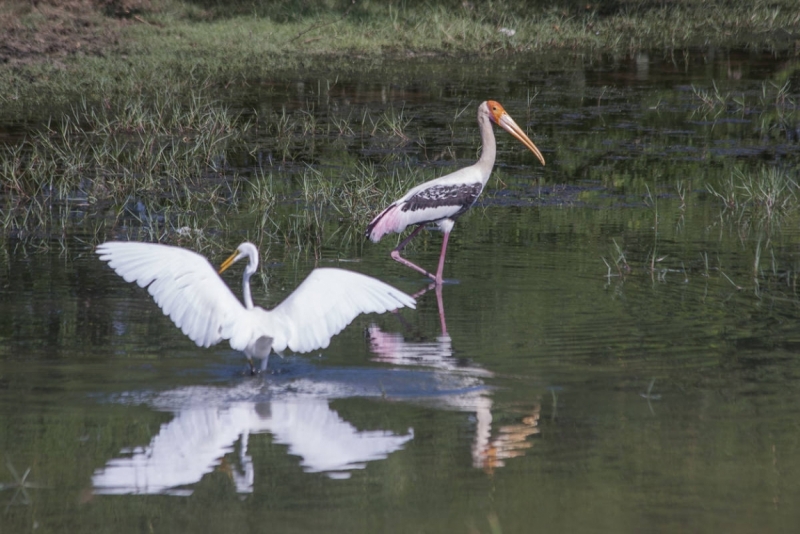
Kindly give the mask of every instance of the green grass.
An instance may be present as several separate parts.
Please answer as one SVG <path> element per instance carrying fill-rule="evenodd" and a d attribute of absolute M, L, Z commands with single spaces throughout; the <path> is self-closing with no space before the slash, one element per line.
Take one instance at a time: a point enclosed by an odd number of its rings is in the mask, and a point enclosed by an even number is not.
<path fill-rule="evenodd" d="M 498 1 L 484 3 L 447 0 L 437 2 L 412 0 L 383 2 L 372 0 L 355 2 L 323 1 L 296 2 L 280 1 L 257 5 L 251 2 L 200 2 L 191 4 L 172 1 L 162 3 L 144 18 L 165 27 L 185 29 L 187 25 L 202 20 L 219 32 L 218 44 L 236 48 L 238 38 L 246 38 L 257 50 L 307 54 L 350 51 L 360 53 L 422 51 L 488 53 L 503 51 L 541 51 L 554 49 L 620 51 L 702 45 L 721 46 L 750 44 L 793 47 L 792 39 L 780 30 L 797 29 L 800 19 L 795 3 L 791 0 L 706 2 L 696 0 L 592 2 L 565 1 L 555 2 Z M 500 28 L 513 29 L 513 35 L 501 32 Z M 231 27 L 232 20 L 239 28 L 238 32 Z"/>
<path fill-rule="evenodd" d="M 94 235 L 133 225 L 157 239 L 184 237 L 224 230 L 226 216 L 243 212 L 257 214 L 261 230 L 289 244 L 326 220 L 346 220 L 362 226 L 382 206 L 414 184 L 431 177 L 405 161 L 402 147 L 424 143 L 405 108 L 320 110 L 340 71 L 362 72 L 386 64 L 403 64 L 419 55 L 493 58 L 511 54 L 577 56 L 658 48 L 668 50 L 695 45 L 788 49 L 795 41 L 781 37 L 798 32 L 800 14 L 789 0 L 708 3 L 697 1 L 599 3 L 502 1 L 487 3 L 400 1 L 280 1 L 271 3 L 152 0 L 119 28 L 120 39 L 102 55 L 71 55 L 57 62 L 0 65 L 0 119 L 28 125 L 26 136 L 2 146 L 0 223 L 6 235 L 57 235 L 78 224 Z M 758 102 L 751 96 L 722 93 L 716 88 L 696 88 L 697 113 L 710 118 L 735 110 L 761 109 L 760 133 L 769 137 L 787 136 L 797 120 L 797 104 L 779 83 L 766 84 Z M 219 102 L 232 102 L 266 80 L 297 79 L 297 72 L 330 73 L 326 87 L 318 87 L 316 100 L 299 109 L 277 108 L 232 111 Z M 386 156 L 367 165 L 353 154 L 354 140 Z M 283 167 L 242 167 L 233 161 L 253 161 L 256 151 L 276 159 Z M 23 23 L 32 28 L 44 23 L 27 4 Z M 760 206 L 755 184 L 753 198 L 737 205 Z M 733 187 L 739 200 L 744 196 L 739 185 Z M 779 200 L 768 211 L 781 212 Z M 786 83 L 794 71 L 785 69 Z"/>
<path fill-rule="evenodd" d="M 160 204 L 156 211 L 188 213 L 219 204 L 230 194 L 225 178 L 229 177 L 225 155 L 248 132 L 249 124 L 240 120 L 224 107 L 195 94 L 184 100 L 176 94 L 162 93 L 150 98 L 140 97 L 117 106 L 91 107 L 84 99 L 58 122 L 52 122 L 17 144 L 0 147 L 0 172 L 4 202 L 0 212 L 5 230 L 19 232 L 34 227 L 53 227 L 55 212 L 90 206 L 110 208 L 121 215 L 124 206 L 139 202 Z"/>
<path fill-rule="evenodd" d="M 108 233 L 121 233 L 157 241 L 194 241 L 197 246 L 228 230 L 229 221 L 243 214 L 257 214 L 258 242 L 267 237 L 300 248 L 326 221 L 346 221 L 354 228 L 363 226 L 375 213 L 376 206 L 384 206 L 413 184 L 429 177 L 391 153 L 383 164 L 357 164 L 335 147 L 340 136 L 355 137 L 356 130 L 366 143 L 394 143 L 409 121 L 391 109 L 373 116 L 366 108 L 358 119 L 334 113 L 322 118 L 312 109 L 267 114 L 265 118 L 252 111 L 247 119 L 200 91 L 187 95 L 166 91 L 93 108 L 84 98 L 70 108 L 69 113 L 17 142 L 0 147 L 0 228 L 6 236 L 43 239 L 76 231 L 99 241 Z M 316 144 L 332 144 L 335 157 L 320 169 L 301 163 Z M 255 152 L 280 154 L 283 171 L 278 173 L 272 163 L 252 168 Z M 254 131 L 258 128 L 268 136 L 259 141 Z M 243 159 L 251 163 L 242 167 L 238 162 Z"/>
<path fill-rule="evenodd" d="M 560 51 L 573 54 L 628 53 L 643 49 L 671 50 L 692 46 L 732 46 L 791 50 L 800 24 L 800 12 L 793 1 L 715 2 L 680 0 L 669 2 L 604 2 L 587 4 L 570 1 L 528 3 L 520 0 L 479 3 L 364 0 L 356 3 L 333 1 L 255 4 L 251 2 L 184 2 L 177 0 L 153 0 L 130 23 L 119 28 L 119 42 L 109 44 L 102 56 L 72 56 L 61 62 L 44 61 L 30 65 L 0 67 L 0 101 L 3 115 L 16 117 L 34 114 L 36 109 L 66 105 L 80 95 L 94 103 L 135 96 L 142 93 L 207 88 L 226 91 L 265 77 L 271 78 L 310 69 L 353 68 L 364 69 L 387 58 L 407 60 L 421 54 L 492 56 L 519 53 L 542 55 Z M 31 15 L 28 24 L 35 26 L 37 19 Z"/>

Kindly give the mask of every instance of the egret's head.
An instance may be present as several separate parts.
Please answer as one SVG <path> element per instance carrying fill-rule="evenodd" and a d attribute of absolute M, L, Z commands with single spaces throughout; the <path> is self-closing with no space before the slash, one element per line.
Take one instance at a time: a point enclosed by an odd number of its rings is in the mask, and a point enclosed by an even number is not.
<path fill-rule="evenodd" d="M 249 242 L 244 242 L 238 246 L 236 251 L 221 264 L 218 272 L 221 274 L 236 262 L 246 257 L 250 259 L 248 269 L 254 271 L 258 264 L 258 251 L 255 245 Z"/>

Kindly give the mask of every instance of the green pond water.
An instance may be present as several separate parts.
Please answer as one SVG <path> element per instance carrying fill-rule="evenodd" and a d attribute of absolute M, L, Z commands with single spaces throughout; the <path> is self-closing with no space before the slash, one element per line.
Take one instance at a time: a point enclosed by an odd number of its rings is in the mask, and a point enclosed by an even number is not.
<path fill-rule="evenodd" d="M 406 66 L 374 66 L 340 75 L 331 89 L 329 75 L 255 81 L 228 102 L 242 110 L 310 109 L 324 122 L 332 114 L 403 110 L 409 142 L 392 145 L 355 132 L 282 146 L 261 132 L 252 152 L 228 155 L 244 174 L 264 164 L 274 176 L 296 177 L 303 170 L 373 162 L 389 170 L 398 154 L 436 175 L 467 165 L 477 154 L 476 104 L 496 98 L 529 133 L 548 160 L 545 167 L 501 130 L 495 176 L 475 208 L 458 221 L 451 236 L 443 288 L 420 293 L 416 311 L 358 317 L 324 351 L 270 358 L 268 373 L 250 377 L 243 357 L 224 344 L 198 349 L 157 308 L 145 291 L 126 283 L 94 255 L 91 234 L 79 225 L 43 241 L 0 237 L 0 532 L 782 532 L 795 532 L 800 519 L 800 380 L 797 275 L 800 265 L 798 218 L 791 210 L 767 218 L 758 206 L 729 211 L 707 186 L 718 188 L 735 173 L 779 168 L 795 179 L 800 150 L 796 109 L 800 72 L 791 60 L 754 52 L 694 52 L 561 62 L 522 58 L 500 62 L 415 60 Z M 371 245 L 347 218 L 328 215 L 301 245 L 262 236 L 262 275 L 253 279 L 255 303 L 273 307 L 316 266 L 338 266 L 374 276 L 411 294 L 426 290 L 428 281 L 389 259 L 395 236 Z M 244 209 L 219 236 L 227 248 L 202 251 L 217 265 L 246 237 L 255 235 L 261 214 Z M 410 260 L 433 269 L 438 258 L 441 234 L 425 231 L 406 252 Z M 698 91 L 723 95 L 722 105 L 705 105 Z M 116 227 L 98 240 L 125 237 L 131 228 Z M 224 278 L 240 294 L 238 265 Z M 276 207 L 272 218 L 296 216 L 286 205 Z"/>

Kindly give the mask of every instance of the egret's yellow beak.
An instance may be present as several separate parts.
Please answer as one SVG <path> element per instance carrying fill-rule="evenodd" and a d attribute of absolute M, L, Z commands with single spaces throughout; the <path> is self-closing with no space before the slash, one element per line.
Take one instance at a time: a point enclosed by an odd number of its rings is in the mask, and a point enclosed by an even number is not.
<path fill-rule="evenodd" d="M 218 271 L 219 274 L 222 274 L 226 270 L 234 263 L 239 259 L 240 252 L 238 250 L 235 252 L 222 263 Z"/>

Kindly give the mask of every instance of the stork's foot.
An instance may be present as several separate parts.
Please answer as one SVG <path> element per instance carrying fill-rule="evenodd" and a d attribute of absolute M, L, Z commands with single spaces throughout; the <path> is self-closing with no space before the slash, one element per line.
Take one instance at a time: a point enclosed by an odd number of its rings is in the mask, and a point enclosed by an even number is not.
<path fill-rule="evenodd" d="M 433 281 L 433 286 L 441 286 L 445 281 L 443 277 L 441 272 L 439 272 L 435 275 L 429 272 L 424 273 Z"/>

